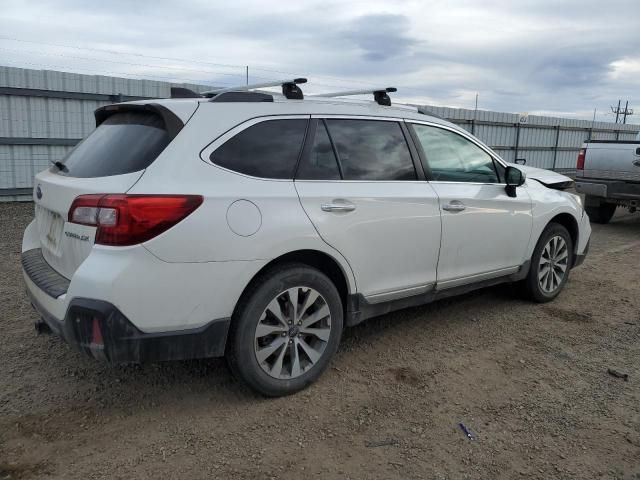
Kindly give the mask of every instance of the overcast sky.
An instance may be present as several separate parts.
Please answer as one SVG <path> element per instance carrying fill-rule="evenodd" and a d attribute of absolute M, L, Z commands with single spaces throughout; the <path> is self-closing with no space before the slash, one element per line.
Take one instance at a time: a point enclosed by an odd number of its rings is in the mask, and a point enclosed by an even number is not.
<path fill-rule="evenodd" d="M 15 66 L 221 85 L 244 83 L 244 65 L 248 65 L 251 82 L 290 76 L 308 76 L 310 83 L 305 89 L 306 93 L 372 86 L 398 86 L 395 98 L 418 103 L 473 108 L 477 92 L 481 109 L 590 118 L 597 107 L 599 120 L 613 120 L 608 107 L 622 98 L 639 112 L 630 123 L 640 123 L 640 0 L 424 1 L 368 1 L 298 0 L 289 2 L 248 0 L 113 1 L 61 0 L 2 0 L 0 12 L 0 64 Z"/>

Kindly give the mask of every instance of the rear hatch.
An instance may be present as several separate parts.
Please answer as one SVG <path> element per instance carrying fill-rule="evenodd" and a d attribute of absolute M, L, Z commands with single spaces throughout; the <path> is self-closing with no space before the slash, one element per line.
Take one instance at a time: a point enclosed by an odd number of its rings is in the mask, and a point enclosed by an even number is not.
<path fill-rule="evenodd" d="M 96 228 L 91 226 L 68 223 L 67 216 L 73 201 L 78 195 L 110 193 L 125 193 L 140 179 L 146 169 L 160 154 L 176 134 L 176 124 L 166 120 L 168 113 L 143 105 L 122 105 L 102 108 L 96 112 L 98 127 L 62 160 L 36 176 L 34 190 L 35 216 L 43 255 L 48 264 L 62 275 L 69 279 L 89 254 L 94 243 Z"/>

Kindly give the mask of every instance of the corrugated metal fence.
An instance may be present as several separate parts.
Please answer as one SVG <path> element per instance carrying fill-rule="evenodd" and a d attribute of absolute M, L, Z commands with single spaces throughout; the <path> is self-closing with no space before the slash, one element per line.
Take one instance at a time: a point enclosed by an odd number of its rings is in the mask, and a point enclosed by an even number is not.
<path fill-rule="evenodd" d="M 79 74 L 53 71 L 0 67 L 0 199 L 29 198 L 36 173 L 48 167 L 50 161 L 59 160 L 81 139 L 87 136 L 95 126 L 93 110 L 109 103 L 136 99 L 169 97 L 171 86 L 182 86 L 199 92 L 212 87 L 208 86 Z M 574 167 L 578 148 L 586 138 L 632 140 L 640 128 L 636 125 L 624 125 L 549 117 L 531 116 L 523 118 L 517 114 L 424 106 L 422 110 L 435 113 L 467 129 L 493 148 L 507 160 L 526 159 L 526 165 L 567 170 Z"/>
<path fill-rule="evenodd" d="M 95 128 L 94 109 L 115 102 L 139 99 L 169 97 L 171 86 L 179 86 L 202 92 L 211 86 L 172 83 L 148 80 L 140 80 L 44 70 L 34 70 L 0 66 L 0 198 L 6 200 L 16 199 L 27 194 L 30 198 L 34 175 L 47 168 L 50 161 L 60 160 L 70 149 Z"/>

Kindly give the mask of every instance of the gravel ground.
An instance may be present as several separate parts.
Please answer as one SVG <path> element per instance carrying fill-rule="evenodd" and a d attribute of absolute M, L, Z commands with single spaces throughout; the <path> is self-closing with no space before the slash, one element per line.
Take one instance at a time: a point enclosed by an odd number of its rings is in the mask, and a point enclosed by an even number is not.
<path fill-rule="evenodd" d="M 75 352 L 53 336 L 36 336 L 32 325 L 36 317 L 24 293 L 20 267 L 20 238 L 32 215 L 32 204 L 1 204 L 0 209 L 0 297 L 3 306 L 0 327 L 0 480 L 20 478 L 97 478 L 373 478 L 581 478 L 640 479 L 640 215 L 619 214 L 610 226 L 594 226 L 591 253 L 584 265 L 574 271 L 564 293 L 550 305 L 536 305 L 517 299 L 506 285 L 376 318 L 347 331 L 336 360 L 316 385 L 295 396 L 270 400 L 257 397 L 232 379 L 223 360 L 192 361 L 111 369 Z M 462 421 L 477 438 L 469 441 L 457 425 Z M 627 381 L 609 375 L 608 367 L 630 375 Z"/>

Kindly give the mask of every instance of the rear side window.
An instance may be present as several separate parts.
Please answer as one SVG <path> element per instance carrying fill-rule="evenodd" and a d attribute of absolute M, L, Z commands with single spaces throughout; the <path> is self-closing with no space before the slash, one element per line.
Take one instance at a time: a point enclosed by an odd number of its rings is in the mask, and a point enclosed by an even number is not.
<path fill-rule="evenodd" d="M 330 134 L 336 148 L 344 180 L 415 180 L 417 177 L 408 146 L 400 125 L 396 122 L 372 120 L 328 119 L 327 123 Z"/>
<path fill-rule="evenodd" d="M 61 161 L 65 168 L 59 168 L 57 173 L 65 176 L 86 178 L 119 175 L 139 171 L 146 168 L 154 161 L 170 142 L 170 138 L 164 126 L 164 122 L 160 116 L 149 112 L 119 112 L 108 117 L 100 126 L 78 145 Z"/>
<path fill-rule="evenodd" d="M 308 120 L 298 119 L 284 119 L 282 120 L 268 120 L 254 125 L 242 131 L 227 141 L 213 152 L 210 156 L 210 160 L 217 165 L 237 172 L 256 177 L 278 179 L 292 179 L 299 155 L 303 144 Z"/>

